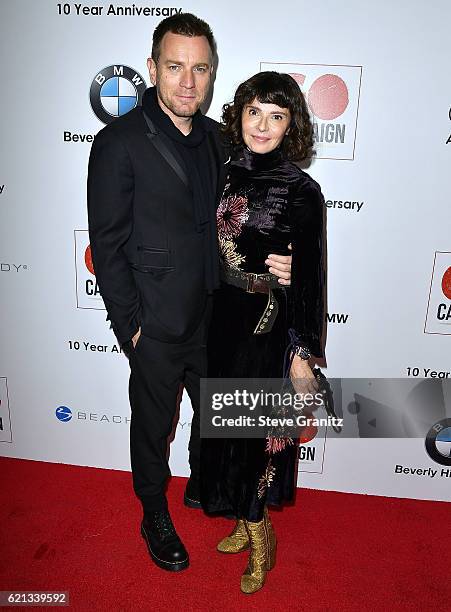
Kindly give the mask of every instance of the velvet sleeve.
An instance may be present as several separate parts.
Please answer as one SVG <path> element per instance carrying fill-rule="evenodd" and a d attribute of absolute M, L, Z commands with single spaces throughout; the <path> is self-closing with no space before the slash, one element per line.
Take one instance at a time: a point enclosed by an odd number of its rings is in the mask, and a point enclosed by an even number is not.
<path fill-rule="evenodd" d="M 321 343 L 324 321 L 324 302 L 325 282 L 323 221 L 324 211 L 324 199 L 318 185 L 312 180 L 303 179 L 295 193 L 294 197 L 290 204 L 290 218 L 292 247 L 293 251 L 291 289 L 291 327 L 294 331 L 300 344 L 307 347 L 314 356 L 323 357 L 323 351 Z"/>

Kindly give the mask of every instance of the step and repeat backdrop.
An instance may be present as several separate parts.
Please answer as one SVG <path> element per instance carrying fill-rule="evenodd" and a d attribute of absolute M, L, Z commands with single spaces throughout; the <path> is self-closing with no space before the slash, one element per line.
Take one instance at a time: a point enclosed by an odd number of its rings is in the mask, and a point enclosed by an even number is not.
<path fill-rule="evenodd" d="M 324 427 L 306 429 L 299 445 L 299 487 L 449 501 L 451 478 L 451 249 L 451 225 L 449 172 L 451 156 L 451 87 L 449 58 L 442 43 L 449 38 L 451 6 L 445 1 L 313 2 L 302 0 L 215 3 L 199 0 L 174 6 L 136 1 L 117 3 L 2 0 L 0 10 L 3 83 L 3 111 L 0 116 L 1 165 L 0 170 L 0 334 L 0 455 L 124 470 L 129 470 L 128 363 L 110 330 L 91 261 L 86 208 L 87 159 L 94 136 L 107 123 L 136 106 L 149 82 L 146 66 L 153 29 L 163 17 L 179 12 L 193 12 L 210 23 L 217 39 L 219 61 L 208 115 L 217 120 L 239 83 L 262 69 L 292 73 L 307 97 L 314 122 L 317 155 L 307 171 L 321 184 L 327 209 L 328 246 L 327 364 L 322 367 L 329 378 L 371 379 L 358 401 L 345 402 L 339 407 L 346 421 L 357 423 L 357 435 L 341 437 Z M 403 379 L 405 394 L 431 398 L 429 407 L 400 414 L 409 436 L 388 437 L 380 426 L 398 409 L 372 395 L 371 381 Z M 183 397 L 170 456 L 173 475 L 187 475 L 187 450 L 192 412 L 188 398 Z"/>

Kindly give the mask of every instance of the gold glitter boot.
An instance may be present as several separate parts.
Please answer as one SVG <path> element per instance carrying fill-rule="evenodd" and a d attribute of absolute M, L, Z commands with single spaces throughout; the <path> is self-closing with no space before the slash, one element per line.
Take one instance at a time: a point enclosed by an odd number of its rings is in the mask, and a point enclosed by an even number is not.
<path fill-rule="evenodd" d="M 236 553 L 241 552 L 249 548 L 249 537 L 243 520 L 239 519 L 236 523 L 235 526 L 230 535 L 221 540 L 217 546 L 217 551 L 224 553 Z"/>
<path fill-rule="evenodd" d="M 251 550 L 248 565 L 241 579 L 241 592 L 249 594 L 254 593 L 263 587 L 266 576 L 266 572 L 272 569 L 275 565 L 276 543 L 276 537 L 266 508 L 264 518 L 259 522 L 253 522 L 245 521 L 245 525 L 249 535 Z"/>

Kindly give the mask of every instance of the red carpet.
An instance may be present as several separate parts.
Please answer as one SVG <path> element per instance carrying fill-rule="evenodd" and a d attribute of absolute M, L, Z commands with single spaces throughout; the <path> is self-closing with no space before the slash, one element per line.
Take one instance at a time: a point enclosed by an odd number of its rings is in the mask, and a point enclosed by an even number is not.
<path fill-rule="evenodd" d="M 272 515 L 279 542 L 277 563 L 261 592 L 248 596 L 239 591 L 240 576 L 246 564 L 246 553 L 228 556 L 215 552 L 215 545 L 233 525 L 226 519 L 207 519 L 202 512 L 185 508 L 181 502 L 186 479 L 172 478 L 168 493 L 173 519 L 190 553 L 191 565 L 188 570 L 173 575 L 158 569 L 151 563 L 144 543 L 139 535 L 140 507 L 131 490 L 130 473 L 1 458 L 2 498 L 0 513 L 0 590 L 65 590 L 70 592 L 70 609 L 84 611 L 107 610 L 205 611 L 240 610 L 297 610 L 318 611 L 407 610 L 450 611 L 451 585 L 449 569 L 450 531 L 450 506 L 442 502 L 416 501 L 299 489 L 296 504 Z"/>

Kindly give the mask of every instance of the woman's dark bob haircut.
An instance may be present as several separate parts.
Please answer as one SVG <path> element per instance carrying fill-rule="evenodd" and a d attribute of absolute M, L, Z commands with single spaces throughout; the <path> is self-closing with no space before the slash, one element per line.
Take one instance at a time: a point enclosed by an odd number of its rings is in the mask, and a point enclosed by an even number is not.
<path fill-rule="evenodd" d="M 297 83 L 290 75 L 273 71 L 258 73 L 239 85 L 235 94 L 233 103 L 223 105 L 222 120 L 222 132 L 233 146 L 243 145 L 241 126 L 241 117 L 245 106 L 251 103 L 256 99 L 261 103 L 274 104 L 282 108 L 288 108 L 291 115 L 291 121 L 290 130 L 282 142 L 282 148 L 285 158 L 294 161 L 301 161 L 312 156 L 313 144 L 313 129 L 306 101 Z"/>

